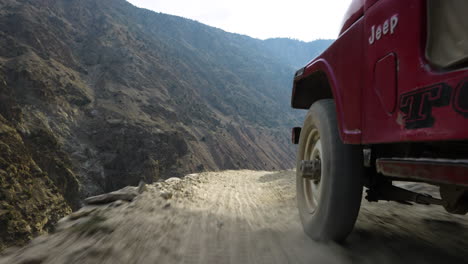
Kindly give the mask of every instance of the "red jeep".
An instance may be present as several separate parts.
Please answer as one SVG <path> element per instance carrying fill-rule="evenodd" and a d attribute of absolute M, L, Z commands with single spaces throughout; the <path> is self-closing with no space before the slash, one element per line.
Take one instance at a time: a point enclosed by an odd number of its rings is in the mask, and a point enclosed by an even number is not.
<path fill-rule="evenodd" d="M 297 160 L 297 201 L 301 219 L 305 232 L 315 240 L 343 241 L 353 228 L 360 208 L 363 186 L 367 188 L 368 201 L 389 200 L 406 203 L 435 204 L 444 206 L 448 212 L 462 214 L 468 211 L 468 0 L 353 0 L 345 17 L 342 29 L 338 38 L 326 51 L 295 73 L 291 104 L 294 109 L 309 109 L 303 127 L 293 129 L 292 141 L 299 146 Z M 393 181 L 426 182 L 440 187 L 440 199 L 394 186 Z"/>

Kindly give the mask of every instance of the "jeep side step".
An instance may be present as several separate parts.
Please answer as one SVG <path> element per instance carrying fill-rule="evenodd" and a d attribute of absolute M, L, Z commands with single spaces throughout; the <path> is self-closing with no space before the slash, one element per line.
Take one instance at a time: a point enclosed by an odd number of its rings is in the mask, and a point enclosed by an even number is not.
<path fill-rule="evenodd" d="M 382 182 L 382 183 L 374 186 L 367 190 L 367 196 L 365 197 L 368 201 L 373 202 L 380 201 L 378 200 L 394 201 L 405 204 L 411 204 L 410 202 L 427 205 L 433 204 L 438 205 L 445 205 L 444 201 L 440 199 L 435 198 L 427 194 L 418 193 L 405 189 L 395 186 L 390 183 L 386 182 Z"/>
<path fill-rule="evenodd" d="M 389 177 L 399 179 L 409 179 L 418 181 L 418 180 L 441 184 L 454 184 L 465 187 L 468 187 L 468 160 L 433 159 L 423 158 L 380 158 L 376 160 L 377 172 Z"/>

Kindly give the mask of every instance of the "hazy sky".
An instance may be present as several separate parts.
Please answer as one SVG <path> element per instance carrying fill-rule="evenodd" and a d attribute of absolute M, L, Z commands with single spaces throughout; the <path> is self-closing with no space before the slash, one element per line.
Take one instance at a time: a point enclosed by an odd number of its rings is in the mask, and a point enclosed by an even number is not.
<path fill-rule="evenodd" d="M 262 39 L 274 37 L 289 37 L 307 41 L 322 38 L 336 38 L 345 12 L 351 0 L 269 0 L 127 0 L 132 4 L 155 11 L 190 18 L 211 26 L 217 27 L 229 32 L 239 33 Z"/>

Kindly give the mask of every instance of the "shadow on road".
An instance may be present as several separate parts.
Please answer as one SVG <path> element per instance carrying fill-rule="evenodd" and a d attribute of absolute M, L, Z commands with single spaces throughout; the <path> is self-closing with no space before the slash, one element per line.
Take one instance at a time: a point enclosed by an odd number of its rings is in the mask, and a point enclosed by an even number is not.
<path fill-rule="evenodd" d="M 361 211 L 354 230 L 344 244 L 332 246 L 333 250 L 338 255 L 347 256 L 344 262 L 359 263 L 376 263 L 380 264 L 395 263 L 468 263 L 468 217 L 449 214 L 441 206 L 433 206 L 415 205 L 411 206 L 390 202 L 369 203 L 363 198 Z M 295 178 L 295 171 L 287 171 L 267 174 L 259 178 L 259 182 L 273 182 L 277 180 L 279 184 L 294 184 Z M 403 187 L 437 195 L 433 186 L 403 183 Z M 289 178 L 289 182 L 281 181 Z"/>
<path fill-rule="evenodd" d="M 349 252 L 352 263 L 380 263 L 378 264 L 390 263 L 467 263 L 468 257 L 467 253 L 453 247 L 455 241 L 448 243 L 446 241 L 442 243 L 437 237 L 452 237 L 458 234 L 457 232 L 435 231 L 438 233 L 429 234 L 434 240 L 423 239 L 413 233 L 409 230 L 404 234 L 390 230 L 371 230 L 358 227 L 343 246 Z M 467 229 L 457 231 L 466 233 Z"/>

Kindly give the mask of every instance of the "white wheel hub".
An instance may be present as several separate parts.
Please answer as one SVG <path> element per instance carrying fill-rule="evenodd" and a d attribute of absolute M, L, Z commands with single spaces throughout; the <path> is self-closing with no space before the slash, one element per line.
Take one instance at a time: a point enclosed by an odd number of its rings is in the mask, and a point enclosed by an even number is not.
<path fill-rule="evenodd" d="M 321 183 L 321 171 L 319 179 L 313 179 L 303 178 L 303 182 L 305 199 L 306 203 L 309 213 L 313 214 L 318 206 L 320 201 Z M 316 129 L 312 130 L 308 136 L 307 141 L 306 148 L 304 153 L 303 160 L 314 161 L 314 160 L 321 164 L 322 158 L 322 147 L 320 137 Z"/>

